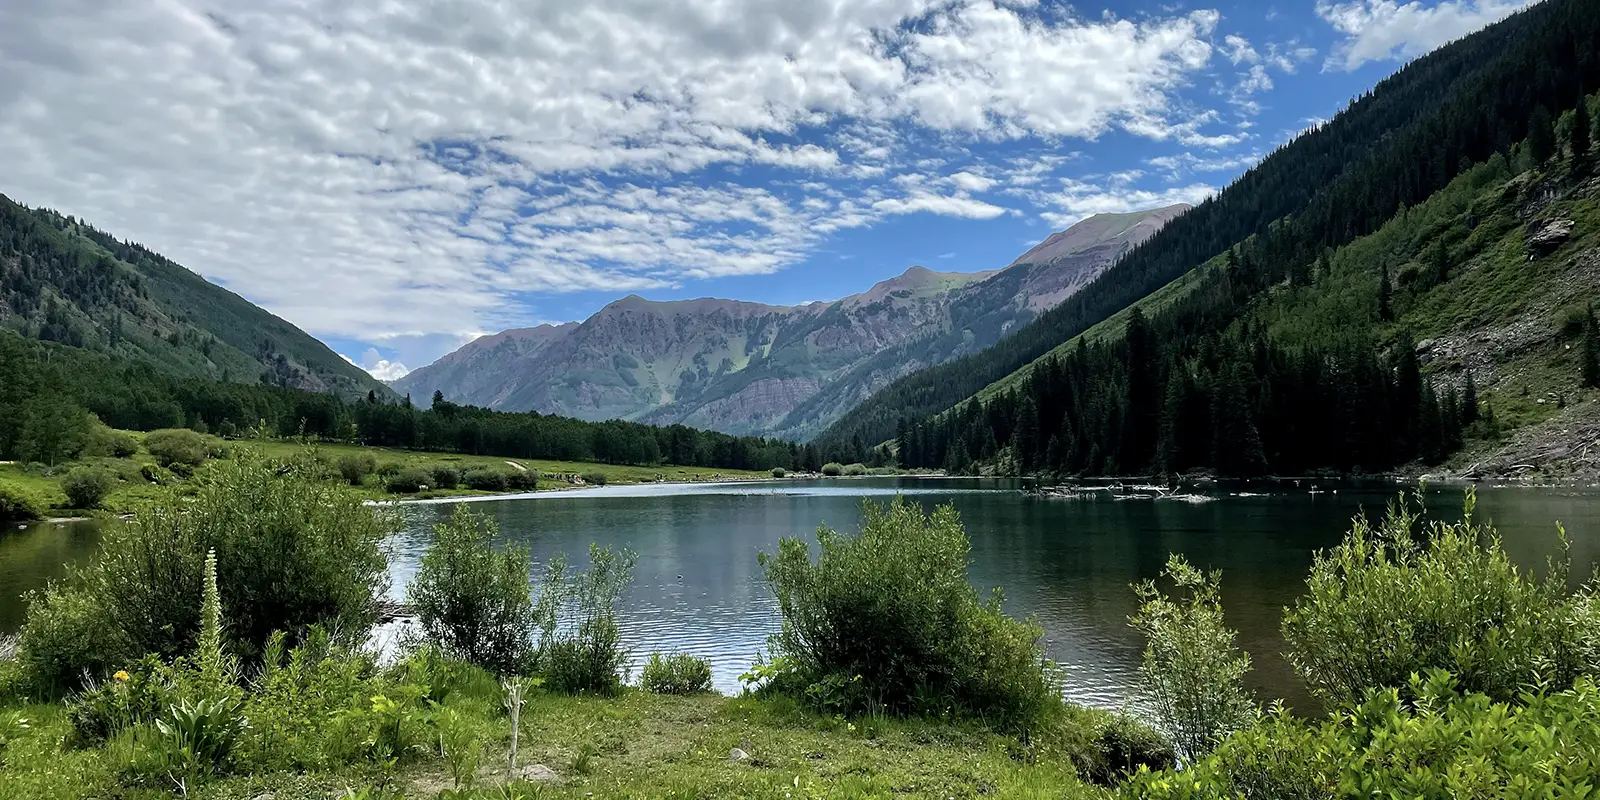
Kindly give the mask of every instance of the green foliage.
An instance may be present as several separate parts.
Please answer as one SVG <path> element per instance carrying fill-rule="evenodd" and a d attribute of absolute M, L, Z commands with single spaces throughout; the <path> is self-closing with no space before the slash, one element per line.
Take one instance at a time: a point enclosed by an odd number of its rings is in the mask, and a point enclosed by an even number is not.
<path fill-rule="evenodd" d="M 1532 682 L 1568 686 L 1579 672 L 1593 667 L 1577 661 L 1581 629 L 1572 625 L 1574 600 L 1566 597 L 1566 563 L 1557 563 L 1544 581 L 1536 581 L 1512 564 L 1493 529 L 1473 523 L 1475 495 L 1468 489 L 1462 523 L 1429 523 L 1419 541 L 1415 530 L 1422 522 L 1400 497 L 1376 529 L 1361 517 L 1340 545 L 1316 556 L 1304 596 L 1284 614 L 1283 629 L 1291 662 L 1315 695 L 1337 703 L 1357 703 L 1369 689 L 1407 689 L 1412 675 L 1439 668 L 1454 673 L 1464 690 L 1508 702 Z"/>
<path fill-rule="evenodd" d="M 1172 743 L 1157 730 L 1126 713 L 1103 713 L 1101 722 L 1091 727 L 1093 737 L 1091 746 L 1080 746 L 1074 749 L 1079 775 L 1099 785 L 1114 785 L 1141 769 L 1158 770 L 1170 768 L 1177 763 Z"/>
<path fill-rule="evenodd" d="M 385 485 L 386 490 L 391 493 L 404 494 L 414 494 L 431 486 L 432 476 L 426 469 L 408 467 L 387 478 Z"/>
<path fill-rule="evenodd" d="M 637 556 L 630 550 L 616 551 L 591 544 L 589 570 L 563 586 L 555 569 L 547 582 L 547 594 L 553 607 L 562 608 L 568 624 L 541 639 L 540 661 L 546 683 L 553 690 L 574 694 L 585 693 L 615 695 L 623 686 L 622 672 L 627 664 L 627 654 L 621 643 L 616 607 L 630 579 Z M 564 588 L 559 595 L 554 589 L 559 586 Z"/>
<path fill-rule="evenodd" d="M 377 471 L 377 465 L 376 458 L 370 452 L 344 455 L 339 460 L 337 466 L 341 477 L 352 486 L 359 486 L 363 484 L 367 476 Z"/>
<path fill-rule="evenodd" d="M 144 442 L 145 448 L 163 467 L 186 466 L 192 467 L 200 465 L 207 457 L 209 449 L 204 436 L 189 429 L 166 429 L 153 431 L 146 436 Z"/>
<path fill-rule="evenodd" d="M 53 465 L 79 458 L 89 443 L 93 420 L 87 412 L 75 403 L 58 401 L 40 396 L 20 408 L 20 422 L 12 454 L 18 461 L 35 462 Z"/>
<path fill-rule="evenodd" d="M 215 462 L 191 487 L 192 495 L 169 494 L 139 511 L 131 521 L 107 528 L 94 560 L 31 602 L 21 634 L 19 656 L 40 691 L 67 689 L 86 670 L 98 675 L 147 652 L 172 657 L 190 652 L 202 628 L 203 554 L 214 548 L 222 603 L 229 611 L 230 648 L 245 653 L 258 651 L 276 629 L 299 631 L 312 624 L 324 624 L 348 637 L 363 639 L 377 617 L 375 600 L 387 582 L 381 545 L 393 521 L 337 487 L 312 459 L 283 465 L 246 452 L 238 458 Z"/>
<path fill-rule="evenodd" d="M 169 668 L 154 656 L 147 656 L 138 663 L 118 672 L 105 681 L 90 680 L 83 689 L 68 696 L 65 701 L 71 728 L 66 744 L 72 747 L 85 747 L 99 745 L 122 731 L 138 725 L 152 723 L 176 698 L 170 679 Z"/>
<path fill-rule="evenodd" d="M 434 542 L 424 554 L 407 592 L 408 603 L 414 608 L 423 638 L 447 653 L 501 674 L 516 674 L 533 666 L 535 636 L 554 627 L 554 609 L 546 602 L 534 605 L 529 578 L 530 557 L 526 548 L 510 544 L 497 552 L 492 545 L 498 530 L 493 518 L 471 511 L 465 503 L 457 506 L 451 520 L 436 526 Z"/>
<path fill-rule="evenodd" d="M 1140 679 L 1154 706 L 1156 717 L 1186 759 L 1196 759 L 1208 753 L 1228 735 L 1252 725 L 1258 712 L 1242 680 L 1250 665 L 1249 657 L 1237 647 L 1235 632 L 1225 626 L 1220 600 L 1220 573 L 1202 573 L 1179 555 L 1171 556 L 1162 574 L 1173 581 L 1180 595 L 1168 598 L 1151 580 L 1134 586 L 1142 606 L 1129 622 L 1145 638 L 1146 646 L 1140 671 Z"/>
<path fill-rule="evenodd" d="M 771 469 L 769 474 L 774 478 L 779 479 L 786 477 L 787 471 L 781 467 L 775 467 Z"/>
<path fill-rule="evenodd" d="M 506 490 L 509 484 L 508 475 L 501 470 L 484 469 L 468 471 L 462 477 L 462 481 L 467 488 L 479 491 L 497 492 Z"/>
<path fill-rule="evenodd" d="M 710 691 L 712 684 L 711 664 L 708 660 L 685 653 L 678 653 L 665 656 L 658 652 L 652 653 L 641 673 L 640 686 L 651 693 L 684 695 Z"/>
<path fill-rule="evenodd" d="M 182 700 L 169 708 L 165 716 L 155 721 L 171 773 L 191 780 L 225 772 L 230 768 L 244 727 L 240 701 L 231 697 L 220 696 L 212 698 L 195 700 Z"/>
<path fill-rule="evenodd" d="M 139 446 L 137 438 L 126 432 L 114 430 L 96 421 L 91 427 L 84 453 L 88 455 L 117 458 L 130 458 L 138 452 Z"/>
<path fill-rule="evenodd" d="M 116 478 L 106 470 L 94 467 L 78 467 L 69 472 L 62 480 L 61 485 L 70 507 L 80 509 L 96 509 L 116 485 Z"/>
<path fill-rule="evenodd" d="M 1508 797 L 1583 797 L 1600 779 L 1600 716 L 1594 712 L 1600 697 L 1592 678 L 1581 678 L 1571 689 L 1557 693 L 1526 693 L 1514 704 L 1499 703 L 1484 695 L 1459 691 L 1449 673 L 1435 671 L 1409 679 L 1404 693 L 1394 688 L 1375 691 L 1357 706 L 1335 713 L 1319 725 L 1310 725 L 1281 711 L 1268 716 L 1259 727 L 1234 735 L 1208 757 L 1179 772 L 1142 773 L 1124 788 L 1123 795 L 1136 798 L 1287 800 L 1339 797 L 1503 798 Z"/>
<path fill-rule="evenodd" d="M 266 648 L 260 672 L 252 679 L 243 714 L 249 722 L 248 734 L 239 749 L 240 761 L 259 771 L 304 770 L 326 768 L 347 759 L 363 747 L 368 730 L 349 723 L 348 714 L 364 711 L 369 698 L 386 691 L 372 656 L 336 641 L 318 627 L 306 633 L 301 644 L 284 654 L 281 634 L 274 638 L 278 645 Z"/>
<path fill-rule="evenodd" d="M 433 489 L 452 490 L 457 487 L 461 479 L 461 473 L 453 467 L 441 464 L 434 464 L 429 469 L 429 484 Z"/>
<path fill-rule="evenodd" d="M 830 462 L 823 465 L 820 472 L 825 476 L 832 477 L 837 477 L 844 474 L 844 466 L 836 462 Z"/>
<path fill-rule="evenodd" d="M 0 523 L 30 520 L 40 518 L 40 506 L 34 498 L 19 487 L 8 483 L 0 482 Z"/>
<path fill-rule="evenodd" d="M 800 691 L 812 702 L 827 709 L 855 713 L 874 707 L 918 714 L 967 713 L 1004 724 L 1026 726 L 1060 701 L 1054 666 L 1044 660 L 1039 643 L 1041 631 L 1036 623 L 1016 621 L 1002 613 L 999 590 L 985 603 L 965 577 L 970 544 L 954 507 L 943 506 L 930 517 L 899 497 L 887 508 L 864 502 L 861 535 L 847 538 L 825 527 L 818 530 L 819 555 L 814 562 L 804 540 L 784 538 L 775 556 L 763 553 L 760 560 L 782 615 L 782 629 L 771 640 L 772 652 L 790 666 L 793 677 L 768 684 L 771 691 Z"/>
<path fill-rule="evenodd" d="M 579 477 L 587 484 L 597 486 L 604 486 L 607 482 L 607 476 L 603 473 L 590 471 L 583 473 Z"/>
<path fill-rule="evenodd" d="M 856 477 L 866 475 L 868 471 L 864 464 L 857 463 L 852 463 L 843 467 L 842 474 L 849 477 Z"/>

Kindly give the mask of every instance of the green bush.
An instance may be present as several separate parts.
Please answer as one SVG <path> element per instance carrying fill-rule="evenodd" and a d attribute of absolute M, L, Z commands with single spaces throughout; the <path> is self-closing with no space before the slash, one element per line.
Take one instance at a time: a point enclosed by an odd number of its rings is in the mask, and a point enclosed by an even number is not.
<path fill-rule="evenodd" d="M 863 464 L 857 463 L 853 463 L 843 467 L 843 475 L 850 477 L 863 476 L 867 474 L 868 470 Z"/>
<path fill-rule="evenodd" d="M 790 665 L 793 677 L 773 683 L 772 691 L 800 691 L 815 704 L 830 712 L 859 712 L 876 703 L 892 711 L 921 714 L 965 713 L 1006 725 L 1029 726 L 1050 708 L 1060 705 L 1054 666 L 1042 658 L 1040 626 L 1004 615 L 998 588 L 986 603 L 967 581 L 969 542 L 954 507 L 942 506 L 930 517 L 899 497 L 887 508 L 864 502 L 861 535 L 849 538 L 824 527 L 818 530 L 819 555 L 814 563 L 804 540 L 784 538 L 776 555 L 762 554 L 759 560 L 782 613 L 782 630 L 771 638 L 771 653 Z"/>
<path fill-rule="evenodd" d="M 385 484 L 385 488 L 389 493 L 404 494 L 413 494 L 431 486 L 433 479 L 429 472 L 420 468 L 406 468 L 388 477 Z"/>
<path fill-rule="evenodd" d="M 1556 693 L 1529 693 L 1517 704 L 1498 703 L 1483 694 L 1460 693 L 1449 673 L 1437 671 L 1409 680 L 1404 694 L 1392 688 L 1375 692 L 1359 705 L 1336 712 L 1318 725 L 1279 711 L 1223 743 L 1213 754 L 1177 772 L 1143 772 L 1122 788 L 1129 798 L 1186 799 L 1307 800 L 1336 797 L 1494 798 L 1581 796 L 1600 779 L 1600 713 L 1600 692 L 1590 677 L 1580 678 L 1571 689 Z"/>
<path fill-rule="evenodd" d="M 563 631 L 546 636 L 541 641 L 539 660 L 548 686 L 555 690 L 574 694 L 587 693 L 610 695 L 617 693 L 623 685 L 621 673 L 627 663 L 627 652 L 622 648 L 615 607 L 630 579 L 636 557 L 630 550 L 617 551 L 590 545 L 590 571 L 564 583 L 557 568 L 546 582 L 552 607 L 565 609 L 564 613 L 573 623 Z"/>
<path fill-rule="evenodd" d="M 451 520 L 435 527 L 435 540 L 423 556 L 406 595 L 414 610 L 424 639 L 446 653 L 500 674 L 519 674 L 533 665 L 535 635 L 553 628 L 553 611 L 545 602 L 535 606 L 529 581 L 530 557 L 527 549 L 512 544 L 497 552 L 492 544 L 498 530 L 492 518 L 458 505 Z"/>
<path fill-rule="evenodd" d="M 1179 752 L 1189 761 L 1204 755 L 1233 732 L 1251 726 L 1259 713 L 1242 679 L 1250 664 L 1249 657 L 1238 649 L 1235 633 L 1225 626 L 1220 601 L 1220 573 L 1203 573 L 1189 564 L 1182 556 L 1172 555 L 1163 572 L 1181 593 L 1177 598 L 1168 598 L 1151 580 L 1134 586 L 1142 605 L 1129 622 L 1147 640 L 1139 675 L 1160 725 L 1171 736 Z"/>
<path fill-rule="evenodd" d="M 711 690 L 712 675 L 710 661 L 684 653 L 665 656 L 658 652 L 652 653 L 641 673 L 641 687 L 651 693 L 685 695 L 707 692 Z"/>
<path fill-rule="evenodd" d="M 532 470 L 514 470 L 506 475 L 506 485 L 508 489 L 516 491 L 532 491 L 537 489 L 538 472 Z"/>
<path fill-rule="evenodd" d="M 84 509 L 96 509 L 116 485 L 116 478 L 103 469 L 91 467 L 80 467 L 74 469 L 63 478 L 61 485 L 71 508 Z"/>
<path fill-rule="evenodd" d="M 1141 769 L 1160 770 L 1172 768 L 1177 762 L 1172 743 L 1157 730 L 1126 713 L 1091 712 L 1095 721 L 1088 725 L 1088 740 L 1068 749 L 1080 777 L 1100 785 L 1116 785 Z M 1067 725 L 1084 725 L 1085 721 L 1067 719 Z M 1077 711 L 1081 717 L 1087 709 Z"/>
<path fill-rule="evenodd" d="M 822 473 L 824 476 L 835 477 L 841 476 L 844 471 L 844 466 L 836 462 L 830 462 L 822 466 Z"/>
<path fill-rule="evenodd" d="M 342 479 L 353 486 L 359 486 L 363 484 L 366 477 L 377 470 L 377 465 L 375 457 L 369 453 L 343 455 L 337 462 L 337 468 Z"/>
<path fill-rule="evenodd" d="M 450 490 L 456 489 L 461 479 L 461 474 L 456 468 L 447 465 L 437 464 L 429 467 L 428 472 L 430 478 L 429 485 L 435 489 Z"/>
<path fill-rule="evenodd" d="M 81 691 L 66 697 L 67 716 L 72 729 L 65 743 L 71 747 L 86 747 L 99 745 L 122 731 L 140 724 L 153 723 L 176 697 L 169 679 L 169 669 L 158 657 L 150 655 L 103 681 L 90 680 Z"/>
<path fill-rule="evenodd" d="M 41 692 L 70 688 L 86 670 L 97 676 L 148 652 L 172 658 L 191 651 L 201 628 L 201 600 L 205 552 L 215 549 L 222 604 L 228 612 L 232 648 L 248 654 L 259 649 L 275 629 L 298 631 L 322 623 L 348 637 L 364 641 L 377 616 L 375 600 L 386 586 L 386 563 L 381 547 L 394 522 L 337 486 L 311 464 L 277 462 L 250 454 L 214 465 L 198 482 L 191 497 L 168 493 L 162 500 L 140 510 L 131 521 L 106 528 L 98 553 L 88 565 L 33 599 L 20 635 L 19 656 Z"/>
<path fill-rule="evenodd" d="M 598 486 L 603 486 L 607 484 L 608 480 L 607 476 L 600 472 L 592 471 L 583 473 L 580 476 L 586 484 Z"/>
<path fill-rule="evenodd" d="M 775 467 L 770 470 L 771 477 L 778 479 L 786 477 L 786 470 L 781 467 Z"/>
<path fill-rule="evenodd" d="M 508 486 L 508 474 L 497 470 L 482 469 L 467 472 L 463 477 L 463 482 L 468 488 L 478 491 L 505 491 Z"/>
<path fill-rule="evenodd" d="M 4 483 L 0 483 L 0 523 L 37 519 L 40 515 L 40 506 L 34 498 L 18 487 Z"/>
<path fill-rule="evenodd" d="M 165 429 L 152 432 L 146 435 L 144 442 L 145 449 L 155 457 L 160 465 L 169 469 L 178 466 L 194 467 L 200 465 L 211 451 L 203 435 L 187 429 Z"/>
<path fill-rule="evenodd" d="M 103 424 L 96 423 L 91 426 L 85 451 L 85 455 L 119 458 L 129 458 L 138 452 L 138 439 L 131 434 L 113 429 Z"/>
<path fill-rule="evenodd" d="M 387 461 L 379 464 L 376 469 L 375 473 L 381 477 L 387 478 L 397 474 L 405 467 L 398 462 L 391 461 Z"/>
<path fill-rule="evenodd" d="M 1436 668 L 1451 671 L 1467 691 L 1480 692 L 1498 700 L 1511 700 L 1532 681 L 1568 687 L 1579 672 L 1594 669 L 1577 658 L 1584 629 L 1569 624 L 1577 598 L 1567 597 L 1565 563 L 1559 563 L 1545 581 L 1536 581 L 1513 565 L 1492 529 L 1472 523 L 1475 497 L 1469 489 L 1462 523 L 1429 525 L 1420 541 L 1413 533 L 1420 521 L 1400 499 L 1376 530 L 1361 518 L 1341 544 L 1316 556 L 1305 594 L 1285 614 L 1282 625 L 1292 664 L 1314 693 L 1333 703 L 1358 702 L 1370 688 L 1407 688 L 1411 675 Z"/>

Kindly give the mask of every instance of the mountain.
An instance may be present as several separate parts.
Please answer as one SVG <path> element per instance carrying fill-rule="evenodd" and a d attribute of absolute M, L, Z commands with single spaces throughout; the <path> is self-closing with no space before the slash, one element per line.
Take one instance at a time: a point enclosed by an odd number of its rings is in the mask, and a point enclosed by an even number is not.
<path fill-rule="evenodd" d="M 74 218 L 45 209 L 29 209 L 0 194 L 0 326 L 32 339 L 55 342 L 154 367 L 177 376 L 272 385 L 351 396 L 375 392 L 388 397 L 389 389 L 300 329 L 142 246 L 117 239 Z"/>
<path fill-rule="evenodd" d="M 660 424 L 679 423 L 734 433 L 806 438 L 889 381 L 913 371 L 983 347 L 1079 289 L 1189 206 L 1179 205 L 1139 213 L 1096 215 L 1052 236 L 1002 271 L 945 274 L 916 266 L 861 293 L 831 303 L 779 306 L 716 299 L 658 302 L 632 295 L 610 304 L 584 322 L 513 330 L 481 338 L 393 383 L 395 389 L 423 399 L 438 391 L 453 402 L 507 410 L 534 410 L 592 420 L 620 418 Z"/>
<path fill-rule="evenodd" d="M 864 455 L 860 443 L 893 439 L 896 458 L 910 466 L 1084 475 L 1174 473 L 1197 469 L 1230 476 L 1441 470 L 1474 477 L 1597 475 L 1591 444 L 1600 430 L 1600 330 L 1593 303 L 1600 292 L 1600 160 L 1590 133 L 1600 121 L 1600 98 L 1582 92 L 1600 83 L 1600 63 L 1581 55 L 1600 49 L 1600 6 L 1573 0 L 1550 0 L 1413 63 L 1332 121 L 1287 145 L 1215 198 L 1157 234 L 1069 301 L 978 357 L 950 362 L 896 383 L 839 421 L 818 443 L 824 458 Z M 1410 107 L 1422 95 L 1433 98 L 1422 110 Z M 1130 296 L 1170 275 L 1154 292 Z"/>
<path fill-rule="evenodd" d="M 1082 290 L 981 353 L 953 360 L 895 381 L 843 415 L 816 439 L 823 451 L 841 454 L 896 437 L 904 421 L 924 421 L 956 406 L 1174 281 L 1204 279 L 1205 286 L 1174 300 L 1171 330 L 1186 335 L 1217 334 L 1239 318 L 1232 309 L 1248 307 L 1288 274 L 1310 272 L 1325 253 L 1378 230 L 1401 210 L 1419 205 L 1464 172 L 1527 138 L 1536 109 L 1570 109 L 1583 88 L 1600 86 L 1600 61 L 1587 55 L 1600 50 L 1600 6 L 1581 0 L 1546 0 L 1412 62 L 1329 120 L 1281 147 L 1218 194 L 1168 224 Z M 1244 270 L 1232 272 L 1233 262 L 1215 261 L 1233 248 L 1248 243 L 1253 257 Z M 1231 297 L 1235 305 L 1225 309 L 1194 298 Z M 1185 275 L 1208 262 L 1219 265 L 1219 274 Z"/>

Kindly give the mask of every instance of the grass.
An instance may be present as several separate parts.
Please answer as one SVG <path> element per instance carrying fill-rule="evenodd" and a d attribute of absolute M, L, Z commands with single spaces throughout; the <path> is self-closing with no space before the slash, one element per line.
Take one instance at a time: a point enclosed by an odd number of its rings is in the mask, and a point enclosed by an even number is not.
<path fill-rule="evenodd" d="M 1065 756 L 978 728 L 931 721 L 870 718 L 849 721 L 810 714 L 784 698 L 653 695 L 631 689 L 615 700 L 539 693 L 523 708 L 519 765 L 541 764 L 557 776 L 538 785 L 536 798 L 1014 798 L 1109 797 L 1111 793 L 1080 783 Z M 162 798 L 171 792 L 120 787 L 116 742 L 98 750 L 63 751 L 59 743 L 70 727 L 60 705 L 33 705 L 21 710 L 32 726 L 5 751 L 6 767 L 0 771 L 0 797 L 52 798 L 62 800 L 97 797 Z M 190 793 L 194 798 L 253 798 L 269 792 L 277 800 L 326 800 L 347 788 L 371 785 L 374 775 L 355 770 L 316 774 L 271 773 L 218 779 Z M 431 798 L 453 785 L 447 763 L 432 756 L 400 771 L 392 780 L 407 798 Z M 501 717 L 498 737 L 486 743 L 477 782 L 482 787 L 504 782 L 507 730 Z M 748 759 L 729 758 L 734 747 L 747 752 Z"/>
<path fill-rule="evenodd" d="M 142 467 L 155 464 L 155 459 L 143 449 L 129 459 L 90 458 L 44 470 L 19 464 L 0 464 L 0 483 L 17 488 L 34 499 L 49 517 L 91 516 L 96 513 L 123 514 L 155 498 L 160 490 L 141 476 Z M 733 479 L 771 479 L 769 472 L 665 465 L 627 465 L 523 459 L 417 451 L 339 443 L 317 443 L 316 452 L 333 462 L 346 455 L 371 454 L 379 465 L 394 463 L 402 468 L 444 465 L 463 471 L 480 467 L 507 472 L 514 470 L 513 463 L 539 473 L 538 491 L 568 488 L 576 485 L 575 476 L 600 473 L 608 485 L 656 482 L 687 482 Z M 60 484 L 68 469 L 80 464 L 103 467 L 121 479 L 97 511 L 69 508 Z M 386 492 L 381 478 L 369 475 L 364 485 L 355 489 L 367 499 L 379 500 L 484 495 L 493 493 L 466 489 L 428 491 L 413 495 L 397 495 Z M 223 447 L 251 446 L 272 457 L 285 458 L 298 454 L 307 446 L 298 440 L 232 442 L 207 435 L 208 440 Z M 130 432 L 143 443 L 144 433 Z"/>

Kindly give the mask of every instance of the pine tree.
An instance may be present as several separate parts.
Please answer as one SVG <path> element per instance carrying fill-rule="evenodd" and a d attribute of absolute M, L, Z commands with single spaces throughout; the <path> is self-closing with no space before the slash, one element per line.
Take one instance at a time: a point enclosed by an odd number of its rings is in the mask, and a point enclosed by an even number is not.
<path fill-rule="evenodd" d="M 1388 268 L 1386 263 L 1381 266 L 1380 281 L 1378 293 L 1378 311 L 1379 319 L 1386 322 L 1393 321 L 1392 298 L 1392 286 Z"/>
<path fill-rule="evenodd" d="M 1574 121 L 1570 135 L 1570 145 L 1572 157 L 1572 172 L 1577 175 L 1583 175 L 1587 173 L 1589 165 L 1589 152 L 1592 145 L 1591 136 L 1591 122 L 1588 110 L 1587 98 L 1580 92 L 1579 100 L 1575 110 Z"/>
<path fill-rule="evenodd" d="M 1466 375 L 1461 412 L 1461 417 L 1463 426 L 1469 426 L 1478 421 L 1480 415 L 1478 397 L 1474 379 L 1470 370 Z"/>
<path fill-rule="evenodd" d="M 1597 319 L 1592 305 L 1587 309 L 1584 340 L 1582 351 L 1582 365 L 1581 376 L 1583 385 L 1590 388 L 1600 388 L 1600 324 Z"/>
<path fill-rule="evenodd" d="M 1535 165 L 1542 165 L 1554 155 L 1555 143 L 1552 118 L 1547 108 L 1541 104 L 1537 106 L 1529 116 L 1528 131 L 1526 141 L 1528 152 Z"/>
<path fill-rule="evenodd" d="M 1018 406 L 1018 415 L 1012 441 L 1013 450 L 1020 470 L 1025 472 L 1031 470 L 1036 466 L 1040 435 L 1040 429 L 1037 408 L 1032 398 L 1024 395 Z"/>

